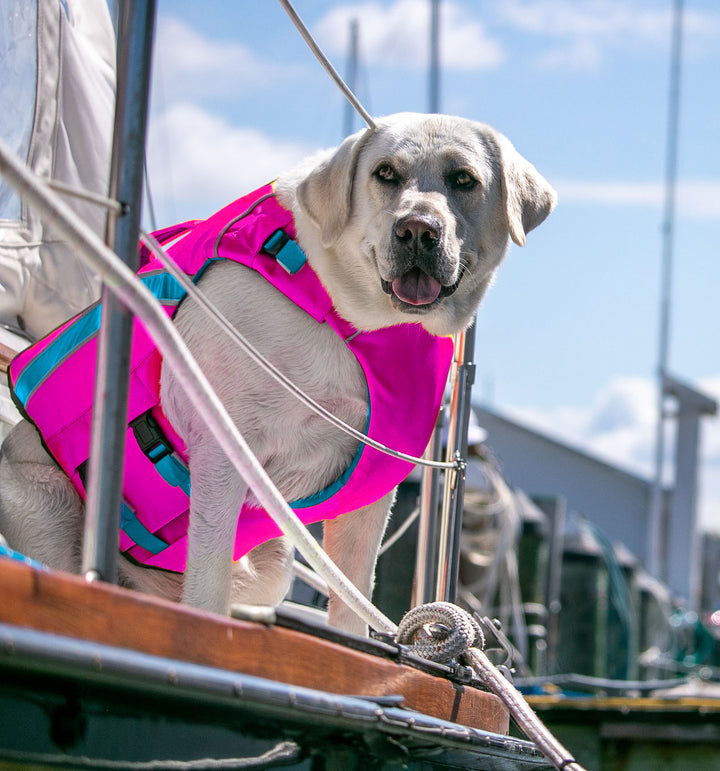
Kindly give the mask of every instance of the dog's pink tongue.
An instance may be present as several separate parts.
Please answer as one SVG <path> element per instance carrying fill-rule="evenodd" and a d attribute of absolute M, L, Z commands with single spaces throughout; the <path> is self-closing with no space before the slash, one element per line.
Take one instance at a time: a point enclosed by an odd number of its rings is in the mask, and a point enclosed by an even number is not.
<path fill-rule="evenodd" d="M 402 276 L 394 279 L 392 283 L 392 290 L 397 297 L 404 302 L 413 305 L 423 305 L 431 303 L 436 300 L 441 290 L 441 286 L 438 281 L 417 268 L 413 268 Z"/>

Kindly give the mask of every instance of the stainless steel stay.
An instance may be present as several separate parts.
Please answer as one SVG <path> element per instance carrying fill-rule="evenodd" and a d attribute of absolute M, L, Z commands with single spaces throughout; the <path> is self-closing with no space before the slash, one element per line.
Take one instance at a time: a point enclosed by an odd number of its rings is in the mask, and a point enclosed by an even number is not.
<path fill-rule="evenodd" d="M 437 571 L 437 540 L 440 480 L 439 470 L 424 466 L 420 491 L 418 538 L 416 546 L 416 559 L 411 606 L 414 607 L 431 602 L 435 599 L 435 586 Z M 444 408 L 440 413 L 431 439 L 428 445 L 425 456 L 433 459 L 442 457 L 442 440 L 446 417 Z"/>
<path fill-rule="evenodd" d="M 117 581 L 117 536 L 121 517 L 123 464 L 126 430 L 132 315 L 107 288 L 102 289 L 102 320 L 98 343 L 97 369 L 91 441 L 83 559 L 83 572 L 88 580 Z M 116 107 L 109 197 L 122 202 L 123 212 L 120 218 L 110 213 L 106 241 L 128 266 L 136 271 L 138 262 L 138 237 L 140 224 L 151 54 L 155 17 L 155 0 L 126 0 L 120 4 L 118 39 Z"/>
<path fill-rule="evenodd" d="M 439 474 L 429 467 L 424 470 L 420 507 L 420 530 L 416 564 L 414 605 L 433 600 L 455 602 L 457 593 L 460 543 L 462 524 L 469 419 L 471 407 L 471 390 L 474 380 L 474 324 L 455 337 L 455 352 L 450 384 L 451 389 L 446 447 L 446 461 L 455 461 L 456 467 L 444 472 L 442 508 L 438 527 Z M 439 453 L 438 426 L 433 442 L 433 453 Z M 432 570 L 437 564 L 437 574 Z M 432 594 L 433 580 L 435 593 Z"/>
<path fill-rule="evenodd" d="M 474 380 L 475 367 L 474 360 L 474 321 L 470 327 L 455 337 L 455 363 L 453 374 L 449 422 L 447 439 L 446 458 L 455 460 L 460 468 L 444 472 L 443 506 L 440 531 L 438 578 L 436 586 L 436 599 L 455 603 L 458 581 L 460 542 L 462 525 L 466 462 L 468 443 L 468 427 L 471 408 L 471 391 Z"/>
<path fill-rule="evenodd" d="M 450 379 L 451 389 L 445 458 L 456 462 L 456 468 L 444 472 L 442 508 L 439 507 L 440 489 L 440 473 L 435 469 L 426 467 L 423 472 L 420 496 L 420 518 L 412 602 L 413 606 L 435 601 L 455 602 L 457 594 L 468 436 L 468 427 L 471 408 L 471 390 L 474 380 L 474 321 L 470 328 L 456 336 L 454 361 Z M 441 458 L 444 416 L 442 413 L 427 451 L 430 457 Z"/>

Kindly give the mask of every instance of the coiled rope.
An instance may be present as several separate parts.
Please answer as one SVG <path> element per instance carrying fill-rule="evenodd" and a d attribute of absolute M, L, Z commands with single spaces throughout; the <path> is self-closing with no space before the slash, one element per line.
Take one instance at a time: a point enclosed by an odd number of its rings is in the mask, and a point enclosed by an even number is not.
<path fill-rule="evenodd" d="M 484 634 L 479 624 L 470 614 L 453 604 L 440 601 L 419 606 L 407 612 L 400 621 L 396 638 L 396 642 L 409 648 L 413 654 L 436 663 L 450 664 L 457 659 L 467 650 L 473 647 L 484 648 L 485 644 Z"/>
<path fill-rule="evenodd" d="M 478 678 L 489 690 L 500 698 L 521 730 L 538 748 L 559 771 L 585 771 L 562 744 L 555 738 L 528 704 L 522 695 L 499 671 L 484 652 L 485 638 L 481 627 L 469 613 L 455 605 L 445 602 L 436 602 L 416 607 L 406 613 L 399 625 L 395 641 L 405 646 L 415 655 L 438 663 L 449 664 L 457 662 L 470 666 Z"/>

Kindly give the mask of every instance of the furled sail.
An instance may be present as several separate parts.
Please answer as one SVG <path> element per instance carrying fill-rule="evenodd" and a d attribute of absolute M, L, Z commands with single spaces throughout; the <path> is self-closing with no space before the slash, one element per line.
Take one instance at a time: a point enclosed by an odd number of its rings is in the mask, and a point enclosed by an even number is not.
<path fill-rule="evenodd" d="M 107 194 L 115 95 L 115 36 L 107 3 L 96 0 L 0 0 L 0 135 L 37 174 L 95 193 Z M 73 254 L 72 245 L 63 242 L 25 206 L 15 193 L 0 178 L 0 324 L 36 340 L 99 297 L 99 282 Z M 67 203 L 100 235 L 104 235 L 106 214 L 101 207 L 70 197 Z"/>

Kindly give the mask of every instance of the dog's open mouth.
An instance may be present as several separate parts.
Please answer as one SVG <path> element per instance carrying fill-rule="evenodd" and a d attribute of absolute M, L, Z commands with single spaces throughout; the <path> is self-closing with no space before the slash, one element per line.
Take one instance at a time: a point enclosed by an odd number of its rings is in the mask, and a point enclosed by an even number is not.
<path fill-rule="evenodd" d="M 401 276 L 397 277 L 391 281 L 381 280 L 383 290 L 388 294 L 395 297 L 403 303 L 413 306 L 428 306 L 452 294 L 457 288 L 462 278 L 462 272 L 455 283 L 450 286 L 444 286 L 433 277 L 418 268 L 414 267 Z"/>

